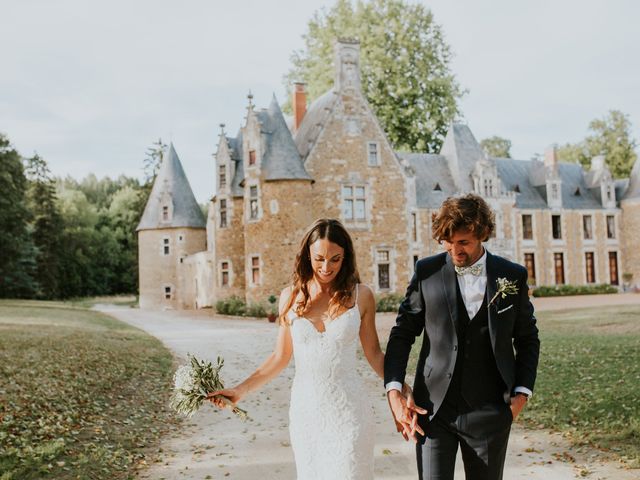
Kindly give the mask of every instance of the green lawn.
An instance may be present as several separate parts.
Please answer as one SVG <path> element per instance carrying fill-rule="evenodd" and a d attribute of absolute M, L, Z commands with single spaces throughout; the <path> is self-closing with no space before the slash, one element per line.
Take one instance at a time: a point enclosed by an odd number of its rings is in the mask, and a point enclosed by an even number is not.
<path fill-rule="evenodd" d="M 620 306 L 552 312 L 542 312 L 538 314 L 541 342 L 541 355 L 534 397 L 523 413 L 523 420 L 529 427 L 539 426 L 564 432 L 574 444 L 592 444 L 605 451 L 614 453 L 635 468 L 640 468 L 640 306 Z"/>
<path fill-rule="evenodd" d="M 518 420 L 531 428 L 544 428 L 562 432 L 576 445 L 588 444 L 614 454 L 635 468 L 640 468 L 640 306 L 620 306 L 537 313 L 541 342 L 540 362 L 534 396 Z M 408 372 L 414 373 L 421 342 L 419 338 L 412 350 Z"/>
<path fill-rule="evenodd" d="M 175 419 L 168 410 L 167 400 L 170 393 L 173 362 L 170 352 L 158 341 L 145 333 L 102 314 L 62 302 L 14 301 L 0 301 L 0 480 L 15 479 L 132 478 L 137 466 L 157 453 L 159 436 L 174 426 Z"/>

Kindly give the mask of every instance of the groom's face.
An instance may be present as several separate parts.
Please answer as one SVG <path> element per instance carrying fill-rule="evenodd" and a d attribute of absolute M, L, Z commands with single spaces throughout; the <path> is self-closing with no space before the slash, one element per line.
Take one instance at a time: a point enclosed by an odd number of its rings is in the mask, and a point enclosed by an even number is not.
<path fill-rule="evenodd" d="M 461 267 L 469 266 L 475 263 L 483 254 L 483 250 L 482 241 L 476 237 L 473 232 L 463 230 L 461 231 L 456 231 L 450 239 L 443 241 L 443 245 L 451 257 L 454 265 Z"/>

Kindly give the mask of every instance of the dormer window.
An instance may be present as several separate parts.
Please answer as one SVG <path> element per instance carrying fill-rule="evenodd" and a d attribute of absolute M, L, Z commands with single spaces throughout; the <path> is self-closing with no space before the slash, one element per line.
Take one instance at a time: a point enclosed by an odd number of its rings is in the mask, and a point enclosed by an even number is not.
<path fill-rule="evenodd" d="M 160 194 L 159 202 L 160 208 L 158 213 L 160 222 L 171 222 L 172 220 L 174 206 L 173 203 L 172 196 L 169 190 L 169 186 L 165 180 L 165 184 L 163 185 L 163 189 Z"/>
<path fill-rule="evenodd" d="M 491 178 L 485 178 L 484 181 L 484 197 L 488 197 L 492 196 L 493 187 L 493 183 Z"/>
<path fill-rule="evenodd" d="M 225 188 L 226 186 L 226 166 L 223 165 L 219 167 L 219 188 Z"/>
<path fill-rule="evenodd" d="M 559 188 L 557 183 L 552 183 L 551 186 L 551 199 L 556 200 L 559 198 Z"/>
<path fill-rule="evenodd" d="M 254 150 L 250 150 L 249 153 L 249 165 L 252 166 L 256 164 L 256 151 Z"/>
<path fill-rule="evenodd" d="M 486 198 L 498 197 L 500 193 L 500 184 L 498 178 L 496 165 L 487 159 L 483 159 L 477 163 L 472 174 L 473 188 L 475 193 Z"/>
<path fill-rule="evenodd" d="M 613 194 L 611 185 L 607 185 L 606 190 L 606 197 L 609 202 L 613 200 Z"/>

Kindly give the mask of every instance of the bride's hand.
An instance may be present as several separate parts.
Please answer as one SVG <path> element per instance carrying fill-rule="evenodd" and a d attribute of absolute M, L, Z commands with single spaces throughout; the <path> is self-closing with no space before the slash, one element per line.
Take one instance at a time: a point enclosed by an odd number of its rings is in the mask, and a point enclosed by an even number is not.
<path fill-rule="evenodd" d="M 220 408 L 230 407 L 230 404 L 234 405 L 240 401 L 243 396 L 238 388 L 230 388 L 211 392 L 207 395 L 207 399 Z"/>
<path fill-rule="evenodd" d="M 418 406 L 415 402 L 412 389 L 406 382 L 403 385 L 402 393 L 406 399 L 406 406 L 409 410 L 410 422 L 410 427 L 411 431 L 409 436 L 415 439 L 415 432 L 419 433 L 420 435 L 424 435 L 424 432 L 418 423 L 418 415 L 424 415 L 428 413 L 426 410 Z"/>

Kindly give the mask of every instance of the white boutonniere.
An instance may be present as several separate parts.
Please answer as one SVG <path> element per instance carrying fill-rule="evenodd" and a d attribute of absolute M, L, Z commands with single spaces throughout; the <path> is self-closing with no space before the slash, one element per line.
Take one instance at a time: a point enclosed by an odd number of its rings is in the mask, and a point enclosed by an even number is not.
<path fill-rule="evenodd" d="M 497 278 L 497 291 L 488 304 L 489 308 L 496 300 L 500 296 L 504 299 L 508 295 L 513 295 L 518 293 L 518 288 L 516 285 L 516 283 L 505 278 Z"/>

